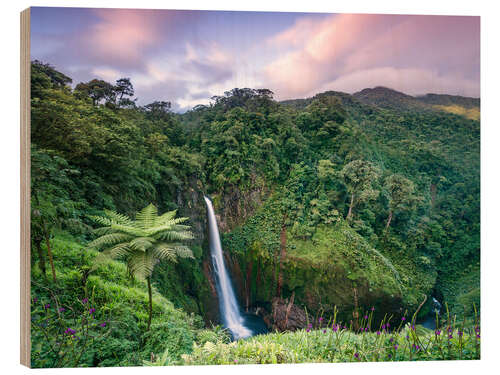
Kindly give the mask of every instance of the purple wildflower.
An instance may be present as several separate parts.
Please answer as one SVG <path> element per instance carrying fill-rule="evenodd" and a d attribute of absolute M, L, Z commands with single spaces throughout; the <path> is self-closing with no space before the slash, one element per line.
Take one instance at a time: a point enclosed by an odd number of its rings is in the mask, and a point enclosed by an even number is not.
<path fill-rule="evenodd" d="M 409 340 L 409 335 L 406 335 L 406 339 Z"/>
<path fill-rule="evenodd" d="M 312 324 L 310 322 L 308 325 L 308 328 L 312 328 Z"/>
<path fill-rule="evenodd" d="M 394 340 L 392 336 L 389 341 L 390 342 L 392 343 Z"/>
<path fill-rule="evenodd" d="M 451 334 L 449 334 L 448 339 L 452 339 L 453 337 L 453 335 Z"/>
<path fill-rule="evenodd" d="M 420 350 L 420 346 L 418 345 L 416 345 L 416 349 L 417 351 Z"/>
<path fill-rule="evenodd" d="M 347 326 L 344 325 L 343 329 L 346 330 L 347 330 Z"/>
<path fill-rule="evenodd" d="M 326 333 L 326 329 L 323 329 L 323 333 Z"/>
<path fill-rule="evenodd" d="M 374 311 L 376 309 L 373 307 L 372 306 L 371 311 Z"/>
<path fill-rule="evenodd" d="M 459 337 L 462 337 L 463 336 L 463 332 L 459 330 L 458 333 Z"/>
<path fill-rule="evenodd" d="M 38 302 L 38 298 L 36 297 L 33 298 L 33 303 L 37 303 Z"/>
<path fill-rule="evenodd" d="M 60 311 L 61 313 L 65 311 L 66 309 L 64 307 L 60 307 L 59 309 L 59 313 Z"/>
<path fill-rule="evenodd" d="M 398 344 L 394 345 L 394 349 L 397 350 L 398 349 L 398 345 L 396 345 Z"/>
<path fill-rule="evenodd" d="M 238 363 L 238 360 L 236 359 L 234 359 L 234 363 Z"/>
<path fill-rule="evenodd" d="M 307 332 L 309 333 L 310 332 L 310 328 L 307 328 L 306 331 Z"/>
<path fill-rule="evenodd" d="M 388 354 L 388 358 L 392 358 L 392 355 L 390 354 Z"/>
<path fill-rule="evenodd" d="M 407 320 L 406 319 L 404 316 L 400 319 L 403 321 Z"/>
<path fill-rule="evenodd" d="M 81 302 L 84 304 L 87 304 L 88 302 L 88 298 L 84 298 L 84 300 L 83 298 Z"/>
<path fill-rule="evenodd" d="M 50 303 L 46 303 L 48 304 L 44 305 L 44 309 L 46 309 L 46 310 L 50 308 Z"/>
<path fill-rule="evenodd" d="M 389 328 L 390 326 L 390 324 L 388 323 L 386 323 L 386 327 Z"/>
<path fill-rule="evenodd" d="M 365 330 L 365 332 L 369 330 L 368 329 L 367 327 L 363 330 Z"/>
<path fill-rule="evenodd" d="M 411 328 L 414 332 L 415 329 L 415 325 L 412 325 Z"/>
<path fill-rule="evenodd" d="M 99 324 L 99 326 L 104 328 L 104 326 L 105 328 L 107 324 L 105 323 L 107 322 L 102 322 L 104 323 Z"/>
<path fill-rule="evenodd" d="M 318 321 L 321 322 L 323 321 L 323 317 L 319 317 Z"/>
<path fill-rule="evenodd" d="M 73 335 L 77 332 L 76 331 L 70 328 L 67 328 L 64 333 L 68 334 Z"/>
<path fill-rule="evenodd" d="M 379 336 L 381 333 L 382 332 L 378 331 L 375 333 Z"/>
<path fill-rule="evenodd" d="M 480 334 L 476 334 L 476 338 L 479 339 L 480 339 Z"/>
<path fill-rule="evenodd" d="M 435 330 L 435 335 L 438 336 L 442 333 L 441 332 L 438 328 L 438 330 Z"/>
<path fill-rule="evenodd" d="M 364 318 L 366 321 L 368 319 L 368 315 L 365 315 Z"/>
<path fill-rule="evenodd" d="M 354 353 L 354 357 L 357 359 L 359 359 L 359 353 L 355 352 L 357 353 Z"/>
<path fill-rule="evenodd" d="M 448 328 L 448 332 L 452 332 L 452 328 L 449 326 Z"/>
<path fill-rule="evenodd" d="M 339 326 L 334 324 L 332 327 L 332 329 L 334 332 L 338 332 L 337 331 L 339 327 Z"/>
<path fill-rule="evenodd" d="M 89 314 L 91 315 L 97 310 L 94 308 L 90 308 L 89 310 Z"/>

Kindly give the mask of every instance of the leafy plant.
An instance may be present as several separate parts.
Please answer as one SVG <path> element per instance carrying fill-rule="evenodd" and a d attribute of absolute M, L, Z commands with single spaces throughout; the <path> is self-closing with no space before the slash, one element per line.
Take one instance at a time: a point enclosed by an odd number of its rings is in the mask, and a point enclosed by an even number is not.
<path fill-rule="evenodd" d="M 189 219 L 184 217 L 175 218 L 176 210 L 159 215 L 156 207 L 150 204 L 137 214 L 134 221 L 126 216 L 113 211 L 106 211 L 106 216 L 92 216 L 92 219 L 102 226 L 94 231 L 99 237 L 88 244 L 89 247 L 103 250 L 94 262 L 98 263 L 107 258 L 116 259 L 122 259 L 126 261 L 129 272 L 134 276 L 147 281 L 149 300 L 149 314 L 147 326 L 147 330 L 150 330 L 152 315 L 152 297 L 151 278 L 155 265 L 163 259 L 176 264 L 178 258 L 194 258 L 192 251 L 179 241 L 191 240 L 193 236 L 189 230 L 189 226 L 181 224 Z"/>

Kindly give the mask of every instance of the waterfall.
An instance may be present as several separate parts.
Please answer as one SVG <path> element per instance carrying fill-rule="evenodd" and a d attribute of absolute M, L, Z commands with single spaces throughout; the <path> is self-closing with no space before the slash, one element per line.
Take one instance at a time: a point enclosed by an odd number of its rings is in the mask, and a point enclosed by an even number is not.
<path fill-rule="evenodd" d="M 440 314 L 441 307 L 442 307 L 439 301 L 434 297 L 432 297 L 434 310 L 435 313 Z"/>
<path fill-rule="evenodd" d="M 209 241 L 213 266 L 214 270 L 218 295 L 220 311 L 224 326 L 228 328 L 235 340 L 242 338 L 248 337 L 252 335 L 252 331 L 244 326 L 244 319 L 241 314 L 239 306 L 226 268 L 224 262 L 221 244 L 216 219 L 213 208 L 212 203 L 209 198 L 204 197 L 207 207 L 209 230 Z"/>

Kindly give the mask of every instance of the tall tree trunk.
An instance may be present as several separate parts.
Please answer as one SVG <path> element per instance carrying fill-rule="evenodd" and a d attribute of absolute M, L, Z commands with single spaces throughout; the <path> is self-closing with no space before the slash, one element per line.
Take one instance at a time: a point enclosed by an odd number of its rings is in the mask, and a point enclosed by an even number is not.
<path fill-rule="evenodd" d="M 249 260 L 251 261 L 248 263 L 246 275 L 246 311 L 248 312 L 249 307 L 250 303 L 251 287 L 251 278 L 253 267 L 253 260 Z"/>
<path fill-rule="evenodd" d="M 385 229 L 387 230 L 389 228 L 393 215 L 392 209 L 389 213 L 388 219 L 387 220 Z"/>
<path fill-rule="evenodd" d="M 351 196 L 350 204 L 348 212 L 346 219 L 346 220 L 350 220 L 352 216 L 352 211 L 354 203 L 354 193 L 352 193 Z"/>
<path fill-rule="evenodd" d="M 47 229 L 47 227 L 44 219 L 42 217 L 42 221 L 44 234 L 47 250 L 49 261 L 51 268 L 53 281 L 56 282 L 56 274 L 53 259 L 53 257 L 50 244 L 50 235 Z"/>
<path fill-rule="evenodd" d="M 149 306 L 148 310 L 149 315 L 148 318 L 147 331 L 151 330 L 150 329 L 152 318 L 152 291 L 151 282 L 151 278 L 150 276 L 146 278 L 147 282 L 148 292 L 149 302 Z"/>
<path fill-rule="evenodd" d="M 41 243 L 42 239 L 40 238 L 35 238 L 34 241 L 33 240 L 35 246 L 34 247 L 36 248 L 39 260 L 39 267 L 45 279 L 46 277 L 46 266 L 45 259 L 43 255 L 43 252 L 41 247 Z"/>
<path fill-rule="evenodd" d="M 286 256 L 286 247 L 287 237 L 286 224 L 285 224 L 287 216 L 286 217 L 286 213 L 283 219 L 283 222 L 280 235 L 280 250 L 279 265 L 278 278 L 276 296 L 280 298 L 281 298 L 281 291 L 283 283 L 283 262 Z"/>

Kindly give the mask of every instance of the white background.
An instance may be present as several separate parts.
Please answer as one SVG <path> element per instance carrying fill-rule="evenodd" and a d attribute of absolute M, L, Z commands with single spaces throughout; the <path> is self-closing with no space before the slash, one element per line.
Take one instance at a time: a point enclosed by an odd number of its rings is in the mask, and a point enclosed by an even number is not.
<path fill-rule="evenodd" d="M 337 1 L 301 0 L 276 1 L 254 0 L 237 3 L 227 0 L 198 1 L 192 0 L 155 1 L 151 0 L 63 1 L 30 1 L 22 0 L 5 4 L 0 15 L 1 19 L 2 37 L 0 81 L 2 85 L 0 89 L 0 164 L 1 233 L 0 240 L 0 325 L 0 373 L 5 374 L 24 374 L 34 372 L 44 374 L 70 374 L 96 372 L 100 374 L 158 374 L 167 372 L 177 374 L 232 374 L 236 371 L 240 374 L 285 372 L 295 374 L 306 372 L 325 373 L 341 372 L 352 374 L 407 374 L 460 373 L 477 374 L 499 373 L 500 367 L 499 249 L 496 242 L 496 236 L 500 229 L 498 217 L 499 203 L 499 125 L 497 113 L 500 109 L 498 69 L 500 69 L 499 53 L 500 17 L 496 1 L 426 0 L 401 1 L 395 0 L 351 0 Z M 326 12 L 474 15 L 481 15 L 481 166 L 482 188 L 481 200 L 482 254 L 482 361 L 390 363 L 284 365 L 185 367 L 31 370 L 19 365 L 19 274 L 20 263 L 19 246 L 20 229 L 19 170 L 19 126 L 19 12 L 30 6 L 56 6 L 191 9 L 314 12 Z"/>

